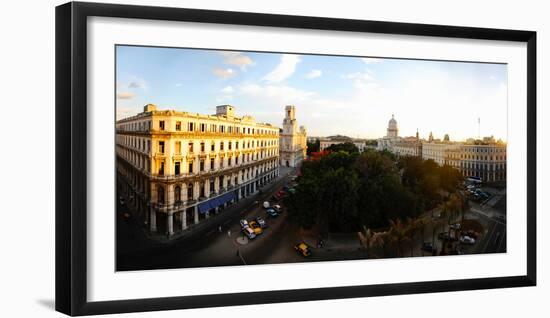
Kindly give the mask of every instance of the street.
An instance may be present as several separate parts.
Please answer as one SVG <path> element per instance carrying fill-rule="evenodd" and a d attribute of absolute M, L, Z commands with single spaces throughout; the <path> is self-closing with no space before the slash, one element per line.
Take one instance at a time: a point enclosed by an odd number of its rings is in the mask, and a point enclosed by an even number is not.
<path fill-rule="evenodd" d="M 117 270 L 136 270 L 265 264 L 361 259 L 367 258 L 366 252 L 360 245 L 356 234 L 331 234 L 326 240 L 326 245 L 321 248 L 317 246 L 318 234 L 305 231 L 287 221 L 288 213 L 282 201 L 271 201 L 272 196 L 290 183 L 293 175 L 288 171 L 278 180 L 264 188 L 261 192 L 240 201 L 218 215 L 208 227 L 199 229 L 191 235 L 165 243 L 152 240 L 144 236 L 138 224 L 134 224 L 133 219 L 118 222 L 119 246 L 121 253 L 117 253 Z M 484 231 L 473 245 L 458 244 L 464 254 L 499 253 L 506 251 L 506 229 L 505 212 L 499 210 L 497 205 L 500 199 L 493 198 L 481 204 L 470 201 L 470 210 L 466 212 L 465 219 L 475 220 L 483 226 Z M 440 252 L 442 241 L 437 238 L 437 233 L 446 231 L 445 227 L 433 230 L 429 224 L 424 230 L 412 249 L 407 249 L 402 256 L 430 256 L 431 254 L 422 250 L 422 242 L 432 242 L 435 233 L 434 247 Z M 241 231 L 240 220 L 245 219 L 250 221 L 262 217 L 269 226 L 253 239 L 248 239 Z M 281 213 L 275 218 L 270 217 L 262 205 L 265 200 L 282 206 Z M 312 251 L 311 256 L 306 258 L 294 250 L 293 246 L 301 241 L 307 243 Z M 146 248 L 131 248 L 132 245 Z"/>

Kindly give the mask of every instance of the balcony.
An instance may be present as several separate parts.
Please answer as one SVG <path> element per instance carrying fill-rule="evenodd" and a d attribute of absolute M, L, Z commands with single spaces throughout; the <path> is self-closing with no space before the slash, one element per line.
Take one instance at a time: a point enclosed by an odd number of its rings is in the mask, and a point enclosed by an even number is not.
<path fill-rule="evenodd" d="M 165 156 L 166 156 L 164 152 L 156 152 L 154 156 L 156 157 L 154 158 L 165 158 Z"/>

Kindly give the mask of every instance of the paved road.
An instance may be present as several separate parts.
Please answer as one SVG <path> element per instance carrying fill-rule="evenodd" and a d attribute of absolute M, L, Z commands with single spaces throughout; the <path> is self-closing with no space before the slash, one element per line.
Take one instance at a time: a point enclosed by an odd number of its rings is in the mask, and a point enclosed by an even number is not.
<path fill-rule="evenodd" d="M 153 245 L 149 248 L 122 254 L 117 259 L 117 270 L 136 270 L 170 268 L 203 267 L 251 264 L 260 264 L 271 258 L 271 253 L 285 237 L 284 233 L 287 229 L 286 212 L 274 219 L 270 219 L 260 204 L 269 198 L 285 184 L 290 181 L 290 176 L 284 176 L 267 191 L 262 194 L 256 194 L 247 205 L 239 204 L 224 212 L 232 216 L 224 218 L 216 217 L 223 221 L 220 228 L 217 223 L 207 229 L 203 229 L 196 235 L 167 244 Z M 244 237 L 240 232 L 239 220 L 244 218 L 251 220 L 258 216 L 263 217 L 267 222 L 269 227 L 263 233 L 244 245 L 238 243 Z M 119 225 L 119 230 L 127 235 L 121 235 L 123 240 L 138 239 L 133 231 L 131 221 L 126 224 Z M 290 248 L 287 253 L 295 252 Z"/>

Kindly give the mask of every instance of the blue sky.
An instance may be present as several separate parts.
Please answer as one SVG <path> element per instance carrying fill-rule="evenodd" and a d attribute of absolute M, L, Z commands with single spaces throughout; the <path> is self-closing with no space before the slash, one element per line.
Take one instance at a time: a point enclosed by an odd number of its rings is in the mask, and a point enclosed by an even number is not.
<path fill-rule="evenodd" d="M 310 55 L 169 48 L 118 46 L 116 71 L 117 119 L 137 114 L 147 102 L 155 104 L 160 108 L 202 113 L 215 113 L 215 105 L 226 104 L 235 105 L 237 116 L 252 115 L 259 121 L 281 126 L 284 115 L 284 106 L 291 104 L 296 106 L 298 123 L 307 127 L 308 135 L 321 136 L 341 134 L 353 137 L 375 138 L 384 136 L 388 121 L 394 113 L 402 136 L 414 135 L 417 128 L 422 137 L 427 137 L 431 130 L 437 139 L 448 133 L 452 140 L 461 140 L 478 135 L 477 120 L 481 119 L 481 135 L 491 135 L 506 140 L 507 126 L 507 66 L 500 64 L 454 62 Z"/>

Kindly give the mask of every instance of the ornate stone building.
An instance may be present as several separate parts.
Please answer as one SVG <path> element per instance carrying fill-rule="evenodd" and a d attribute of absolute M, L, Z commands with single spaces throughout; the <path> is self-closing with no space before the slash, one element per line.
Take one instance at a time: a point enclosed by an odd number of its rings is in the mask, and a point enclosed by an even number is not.
<path fill-rule="evenodd" d="M 307 133 L 305 127 L 301 126 L 298 128 L 295 115 L 295 106 L 290 105 L 285 107 L 285 117 L 283 121 L 283 127 L 280 133 L 280 163 L 282 166 L 293 167 L 298 167 L 306 156 L 307 144 Z"/>
<path fill-rule="evenodd" d="M 477 140 L 471 139 L 464 142 L 453 142 L 448 135 L 444 136 L 443 140 L 435 139 L 431 131 L 427 141 L 419 138 L 418 130 L 415 137 L 399 137 L 397 123 L 393 115 L 388 123 L 387 134 L 378 140 L 378 150 L 387 150 L 399 156 L 418 156 L 426 160 L 430 159 L 441 165 L 450 165 L 461 171 L 464 177 L 473 176 L 478 177 L 487 182 L 497 182 L 506 180 L 506 144 L 502 142 L 497 142 L 491 137 L 486 137 L 482 140 Z"/>
<path fill-rule="evenodd" d="M 127 203 L 153 232 L 158 231 L 171 235 L 178 231 L 182 231 L 208 217 L 213 213 L 218 213 L 230 204 L 256 192 L 263 185 L 275 179 L 278 174 L 279 152 L 279 128 L 267 124 L 257 123 L 251 116 L 235 117 L 233 106 L 228 105 L 218 106 L 215 115 L 207 115 L 169 110 L 157 110 L 156 106 L 149 104 L 144 107 L 144 111 L 134 116 L 117 121 L 116 128 L 117 188 L 119 195 L 128 198 Z"/>
<path fill-rule="evenodd" d="M 378 144 L 377 149 L 380 150 L 388 150 L 392 151 L 392 148 L 394 144 L 400 140 L 400 138 L 398 135 L 398 126 L 393 114 L 392 113 L 392 118 L 389 120 L 387 130 L 386 136 L 383 137 L 378 139 Z"/>

